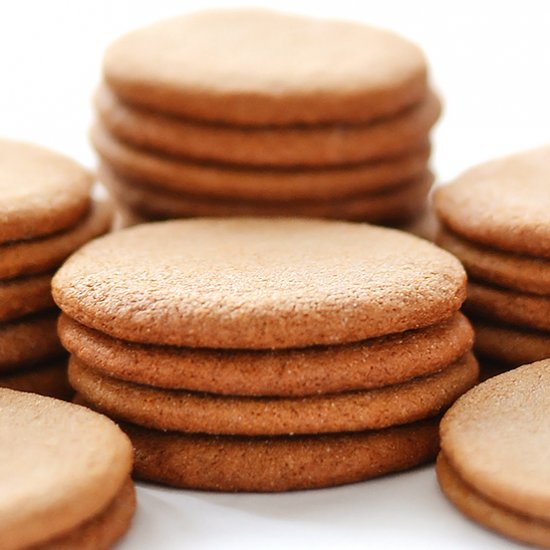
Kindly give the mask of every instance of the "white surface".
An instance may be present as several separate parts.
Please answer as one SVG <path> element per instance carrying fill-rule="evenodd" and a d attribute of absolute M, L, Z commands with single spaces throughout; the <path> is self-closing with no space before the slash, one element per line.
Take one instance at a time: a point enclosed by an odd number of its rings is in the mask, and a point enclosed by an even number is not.
<path fill-rule="evenodd" d="M 550 130 L 550 2 L 529 0 L 490 2 L 464 0 L 457 2 L 395 0 L 356 2 L 280 1 L 239 2 L 315 14 L 354 18 L 397 30 L 422 44 L 430 60 L 434 82 L 445 100 L 445 114 L 435 134 L 435 168 L 443 179 L 449 179 L 468 166 L 492 157 L 548 142 Z M 275 495 L 223 495 L 162 489 L 147 486 L 139 487 L 139 508 L 134 527 L 120 549 L 124 550 L 198 548 L 258 548 L 481 549 L 517 547 L 463 519 L 438 493 L 432 467 L 418 471 L 338 489 Z M 60 1 L 21 1 L 0 3 L 0 135 L 33 141 L 64 152 L 93 167 L 93 157 L 85 136 L 91 119 L 90 96 L 98 80 L 101 55 L 106 45 L 119 34 L 162 17 L 204 7 L 233 4 L 229 2 L 100 0 Z"/>

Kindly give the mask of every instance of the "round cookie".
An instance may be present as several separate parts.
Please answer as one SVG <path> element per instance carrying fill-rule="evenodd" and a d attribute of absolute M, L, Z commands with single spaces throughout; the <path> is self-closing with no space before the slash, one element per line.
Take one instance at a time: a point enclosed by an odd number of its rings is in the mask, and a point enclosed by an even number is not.
<path fill-rule="evenodd" d="M 55 306 L 51 293 L 52 272 L 28 277 L 15 279 L 7 281 L 0 281 L 0 322 L 4 322 L 25 316 L 26 315 L 51 308 Z"/>
<path fill-rule="evenodd" d="M 450 317 L 461 305 L 465 296 L 465 273 L 457 258 L 425 241 L 398 231 L 366 225 L 312 220 L 243 218 L 180 220 L 136 226 L 97 239 L 77 251 L 55 275 L 52 288 L 56 302 L 67 315 L 80 323 L 120 339 L 140 343 L 213 348 L 263 349 L 346 343 L 433 325 Z"/>
<path fill-rule="evenodd" d="M 271 351 L 215 350 L 140 345 L 117 340 L 79 324 L 64 315 L 59 318 L 58 330 L 63 346 L 81 362 L 112 377 L 150 386 L 232 395 L 302 396 L 372 388 L 394 384 L 439 371 L 466 353 L 473 345 L 473 331 L 467 319 L 457 312 L 452 318 L 437 325 L 415 331 L 347 345 Z"/>
<path fill-rule="evenodd" d="M 55 357 L 63 354 L 63 348 L 57 336 L 56 324 L 59 311 L 54 310 L 0 325 L 0 373 L 10 370 Z"/>
<path fill-rule="evenodd" d="M 328 218 L 388 223 L 397 220 L 407 220 L 422 210 L 434 178 L 430 172 L 417 179 L 383 193 L 365 194 L 338 200 L 319 202 L 294 202 L 285 203 L 214 200 L 204 197 L 170 193 L 154 187 L 127 181 L 116 176 L 103 166 L 100 170 L 100 179 L 119 202 L 127 204 L 130 209 L 147 218 L 158 219 L 208 216 L 258 216 L 263 217 L 278 216 Z"/>
<path fill-rule="evenodd" d="M 54 362 L 48 362 L 29 369 L 14 371 L 7 373 L 0 372 L 0 387 L 9 388 L 15 390 L 34 393 L 60 399 L 67 399 L 74 393 L 68 381 L 67 372 L 67 361 L 65 359 Z"/>
<path fill-rule="evenodd" d="M 384 430 L 342 434 L 266 438 L 262 437 L 249 438 L 153 431 L 126 424 L 122 426 L 131 439 L 136 452 L 134 474 L 138 478 L 178 487 L 217 491 L 238 491 L 273 492 L 327 487 L 360 481 L 413 467 L 432 460 L 438 451 L 439 443 L 437 431 L 438 419 Z"/>
<path fill-rule="evenodd" d="M 30 275 L 44 272 L 56 268 L 75 250 L 90 240 L 108 231 L 112 220 L 112 209 L 105 201 L 94 201 L 90 211 L 80 223 L 66 231 L 42 238 L 10 243 L 5 245 L 0 245 L 0 279 L 9 279 L 25 275 Z"/>
<path fill-rule="evenodd" d="M 190 159 L 248 166 L 273 166 L 302 167 L 339 166 L 359 163 L 401 155 L 417 148 L 418 144 L 424 141 L 431 127 L 440 115 L 441 107 L 439 100 L 432 93 L 421 103 L 391 118 L 383 119 L 368 125 L 297 126 L 280 128 L 269 127 L 247 128 L 223 125 L 202 124 L 188 119 L 168 117 L 150 111 L 133 108 L 118 100 L 115 95 L 104 86 L 98 92 L 95 103 L 101 122 L 106 129 L 119 140 L 136 147 Z"/>
<path fill-rule="evenodd" d="M 89 196 L 92 180 L 91 175 L 76 163 L 66 157 L 31 144 L 0 139 L 0 243 L 37 237 L 66 229 L 77 223 L 86 212 L 89 206 Z"/>
<path fill-rule="evenodd" d="M 550 295 L 550 260 L 503 252 L 466 240 L 441 227 L 438 233 L 437 243 L 459 258 L 467 270 L 474 278 L 515 290 L 536 294 Z"/>
<path fill-rule="evenodd" d="M 522 327 L 546 331 L 550 331 L 550 297 L 523 293 L 492 287 L 471 280 L 468 284 L 468 297 L 465 307 L 466 311 L 476 316 L 498 321 L 507 324 L 517 325 Z"/>
<path fill-rule="evenodd" d="M 485 498 L 464 482 L 452 468 L 442 452 L 437 458 L 437 477 L 442 490 L 451 502 L 468 517 L 488 528 L 512 538 L 542 548 L 550 548 L 550 522 L 534 519 L 524 515 L 516 513 Z"/>
<path fill-rule="evenodd" d="M 476 318 L 473 322 L 475 329 L 475 350 L 480 355 L 508 365 L 517 366 L 541 360 L 550 357 L 550 333 L 528 330 L 510 326 L 495 324 Z"/>
<path fill-rule="evenodd" d="M 550 146 L 547 146 L 500 159 L 472 168 L 450 184 L 439 188 L 435 194 L 435 205 L 438 213 L 444 224 L 457 234 L 469 240 L 492 247 L 521 254 L 550 258 L 550 194 L 548 190 L 548 174 L 550 170 Z"/>
<path fill-rule="evenodd" d="M 153 429 L 211 434 L 271 435 L 327 433 L 372 430 L 418 421 L 438 414 L 478 381 L 478 362 L 469 354 L 437 373 L 400 384 L 372 390 L 295 398 L 222 396 L 152 388 L 110 378 L 84 365 L 72 356 L 69 362 L 69 379 L 72 386 L 84 399 L 100 411 L 118 419 Z"/>
<path fill-rule="evenodd" d="M 302 200 L 323 200 L 343 198 L 366 192 L 388 190 L 424 173 L 429 159 L 430 149 L 427 141 L 419 141 L 416 148 L 400 157 L 346 167 L 318 169 L 267 169 L 217 165 L 177 159 L 132 147 L 114 138 L 98 124 L 91 129 L 90 138 L 102 161 L 123 177 L 181 193 L 200 194 L 218 198 L 284 202 Z"/>
<path fill-rule="evenodd" d="M 10 444 L 0 446 L 0 459 L 2 466 L 0 477 L 0 538 L 4 550 L 37 546 L 70 532 L 106 509 L 127 482 L 132 463 L 132 449 L 129 441 L 113 422 L 106 418 L 82 407 L 45 397 L 6 389 L 0 389 L 0 407 L 2 411 L 0 426 L 0 439 Z"/>
<path fill-rule="evenodd" d="M 550 472 L 548 468 L 548 442 L 550 438 L 550 426 L 547 415 L 550 404 L 550 359 L 517 368 L 485 381 L 460 398 L 443 417 L 440 430 L 442 451 L 453 469 L 465 483 L 473 487 L 485 498 L 512 511 L 547 521 L 550 519 Z"/>
<path fill-rule="evenodd" d="M 133 32 L 117 40 L 106 52 L 103 67 L 106 82 L 124 101 L 154 110 L 196 119 L 255 125 L 312 124 L 331 122 L 364 122 L 395 113 L 423 99 L 427 91 L 426 61 L 419 47 L 390 32 L 350 22 L 309 18 L 257 9 L 206 11 L 167 20 Z"/>

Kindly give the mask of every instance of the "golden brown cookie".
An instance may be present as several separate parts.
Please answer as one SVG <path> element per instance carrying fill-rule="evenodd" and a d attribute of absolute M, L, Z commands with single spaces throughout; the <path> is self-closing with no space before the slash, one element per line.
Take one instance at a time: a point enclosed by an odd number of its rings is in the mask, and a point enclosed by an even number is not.
<path fill-rule="evenodd" d="M 550 146 L 499 159 L 473 168 L 448 185 L 441 187 L 435 194 L 435 203 L 438 214 L 444 223 L 455 233 L 469 240 L 492 247 L 516 253 L 550 258 L 550 194 L 548 188 L 548 175 L 550 171 Z"/>
<path fill-rule="evenodd" d="M 117 176 L 104 165 L 99 172 L 100 179 L 119 202 L 125 204 L 140 215 L 152 219 L 162 219 L 206 216 L 258 216 L 262 217 L 277 216 L 325 218 L 365 221 L 373 223 L 388 223 L 407 220 L 416 215 L 424 206 L 433 181 L 432 173 L 426 173 L 418 178 L 386 192 L 358 195 L 337 200 L 322 201 L 292 201 L 287 203 L 234 200 L 220 200 L 194 195 L 177 194 L 138 182 L 129 181 Z"/>
<path fill-rule="evenodd" d="M 344 21 L 316 19 L 258 9 L 206 11 L 166 20 L 133 32 L 117 40 L 106 52 L 103 68 L 106 82 L 124 101 L 151 109 L 197 119 L 256 125 L 339 122 L 364 122 L 395 113 L 423 99 L 427 91 L 426 62 L 420 49 L 406 40 L 388 31 Z"/>
<path fill-rule="evenodd" d="M 223 396 L 153 388 L 110 378 L 86 366 L 73 357 L 69 360 L 69 380 L 75 390 L 98 410 L 115 418 L 153 429 L 200 433 L 256 436 L 345 432 L 379 429 L 412 422 L 437 415 L 477 382 L 479 372 L 476 360 L 469 354 L 438 373 L 396 385 L 372 390 L 294 398 L 243 397 Z"/>
<path fill-rule="evenodd" d="M 140 479 L 157 482 L 177 487 L 217 491 L 240 491 L 273 492 L 326 487 L 356 482 L 411 468 L 434 459 L 439 447 L 437 428 L 439 418 L 422 422 L 384 430 L 353 433 L 278 437 L 256 437 L 214 436 L 155 431 L 127 424 L 121 425 L 131 439 L 135 449 L 134 475 Z"/>
<path fill-rule="evenodd" d="M 473 322 L 475 329 L 475 350 L 480 355 L 511 366 L 516 366 L 541 360 L 550 357 L 550 332 L 545 332 L 525 329 L 501 324 L 497 324 L 476 318 Z"/>
<path fill-rule="evenodd" d="M 311 345 L 347 343 L 433 325 L 446 319 L 459 309 L 465 295 L 465 273 L 458 260 L 448 253 L 423 240 L 402 232 L 373 226 L 339 222 L 264 218 L 180 220 L 136 226 L 97 239 L 77 251 L 54 276 L 53 289 L 55 300 L 66 314 L 80 323 L 117 338 L 140 343 L 216 348 L 260 349 L 302 347 Z"/>
<path fill-rule="evenodd" d="M 11 372 L 0 372 L 0 387 L 9 388 L 15 390 L 34 393 L 60 399 L 69 399 L 74 393 L 68 381 L 67 372 L 67 359 L 53 361 L 48 361 L 23 370 L 19 369 Z"/>
<path fill-rule="evenodd" d="M 468 297 L 465 307 L 467 312 L 476 316 L 503 323 L 515 325 L 526 328 L 550 331 L 550 296 L 543 296 L 518 292 L 487 285 L 471 280 L 468 284 Z"/>
<path fill-rule="evenodd" d="M 14 279 L 7 281 L 0 281 L 0 322 L 8 321 L 22 317 L 29 314 L 34 313 L 51 308 L 55 306 L 51 293 L 51 288 L 52 272 L 28 277 Z"/>
<path fill-rule="evenodd" d="M 469 351 L 473 342 L 473 332 L 470 324 L 462 314 L 457 313 L 450 319 L 428 328 L 342 346 L 329 346 L 275 351 L 215 350 L 139 345 L 115 339 L 78 323 L 63 314 L 60 318 L 58 328 L 62 342 L 66 349 L 83 363 L 112 377 L 145 385 L 231 395 L 250 395 L 299 396 L 372 388 L 394 384 L 439 371 Z"/>
<path fill-rule="evenodd" d="M 550 520 L 550 472 L 548 468 L 548 443 L 550 439 L 550 424 L 547 419 L 550 405 L 550 359 L 520 367 L 489 379 L 471 390 L 457 401 L 445 415 L 441 424 L 441 448 L 450 465 L 463 481 L 480 493 L 483 497 L 514 512 L 546 521 Z"/>
<path fill-rule="evenodd" d="M 3 512 L 0 517 L 0 538 L 3 550 L 37 547 L 78 528 L 108 508 L 127 482 L 132 464 L 132 449 L 129 441 L 112 421 L 85 408 L 46 397 L 0 388 L 0 440 L 8 443 L 0 446 L 0 505 Z"/>
<path fill-rule="evenodd" d="M 137 147 L 190 159 L 248 166 L 280 166 L 297 167 L 342 166 L 402 155 L 416 148 L 419 143 L 425 140 L 430 129 L 440 115 L 441 108 L 439 100 L 432 94 L 420 103 L 390 118 L 381 119 L 372 124 L 364 125 L 351 124 L 309 127 L 305 126 L 244 128 L 235 126 L 206 124 L 187 119 L 170 117 L 150 111 L 132 107 L 122 102 L 104 85 L 98 92 L 95 103 L 101 122 L 105 128 L 119 140 Z"/>
<path fill-rule="evenodd" d="M 504 252 L 466 240 L 441 227 L 438 233 L 437 243 L 459 258 L 467 270 L 474 278 L 515 290 L 536 294 L 550 295 L 550 260 L 541 258 Z"/>
<path fill-rule="evenodd" d="M 29 365 L 44 360 L 50 359 L 63 354 L 63 348 L 57 336 L 56 325 L 59 310 L 52 310 L 6 323 L 0 324 L 0 373 Z"/>
<path fill-rule="evenodd" d="M 542 548 L 550 548 L 550 522 L 533 518 L 517 513 L 486 498 L 464 482 L 451 466 L 442 452 L 437 458 L 437 477 L 442 490 L 451 502 L 468 517 L 488 528 L 511 538 Z"/>
<path fill-rule="evenodd" d="M 228 166 L 194 162 L 161 155 L 132 147 L 114 138 L 99 125 L 94 125 L 90 135 L 92 143 L 104 163 L 123 177 L 181 193 L 198 194 L 221 198 L 232 199 L 276 201 L 317 200 L 340 199 L 364 192 L 388 190 L 424 173 L 428 162 L 430 149 L 426 140 L 420 140 L 414 148 L 403 156 L 376 162 L 336 168 L 314 169 L 270 169 Z"/>
<path fill-rule="evenodd" d="M 82 221 L 70 229 L 50 236 L 0 245 L 0 279 L 9 279 L 25 275 L 26 276 L 39 273 L 43 273 L 57 267 L 75 250 L 88 241 L 108 231 L 112 220 L 112 208 L 104 201 L 95 201 L 92 205 L 90 211 Z"/>
<path fill-rule="evenodd" d="M 76 163 L 64 156 L 31 144 L 0 139 L 0 243 L 37 237 L 66 229 L 77 223 L 86 212 L 89 206 L 89 194 L 92 180 L 90 174 Z"/>

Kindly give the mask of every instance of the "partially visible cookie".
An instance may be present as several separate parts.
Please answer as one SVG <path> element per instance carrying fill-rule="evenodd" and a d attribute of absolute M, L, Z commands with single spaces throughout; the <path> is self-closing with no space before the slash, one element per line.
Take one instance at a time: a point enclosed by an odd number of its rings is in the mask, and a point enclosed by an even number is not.
<path fill-rule="evenodd" d="M 366 225 L 310 220 L 245 218 L 181 220 L 136 226 L 95 240 L 77 251 L 57 273 L 52 283 L 55 301 L 68 316 L 85 325 L 114 337 L 134 342 L 195 347 L 257 349 L 301 347 L 324 344 L 341 344 L 433 325 L 448 318 L 460 308 L 465 296 L 465 273 L 457 259 L 428 242 L 398 231 Z"/>
<path fill-rule="evenodd" d="M 75 162 L 64 156 L 31 144 L 0 139 L 0 243 L 27 239 L 46 235 L 66 229 L 77 223 L 89 207 L 90 200 L 89 196 L 92 180 L 91 175 Z"/>
<path fill-rule="evenodd" d="M 456 314 L 450 319 L 428 328 L 342 346 L 318 346 L 310 348 L 271 351 L 239 350 L 215 350 L 139 345 L 115 339 L 78 323 L 63 314 L 59 319 L 58 332 L 65 348 L 83 363 L 112 377 L 150 386 L 232 395 L 244 395 L 301 396 L 372 388 L 400 383 L 413 378 L 434 373 L 449 365 L 470 350 L 473 342 L 473 330 L 463 314 Z"/>
<path fill-rule="evenodd" d="M 487 246 L 512 252 L 550 259 L 550 196 L 548 182 L 548 176 L 550 172 L 550 146 L 537 149 L 517 154 L 474 167 L 463 174 L 453 182 L 438 189 L 435 194 L 435 204 L 438 214 L 445 225 L 455 233 L 467 239 Z"/>
<path fill-rule="evenodd" d="M 365 122 L 397 112 L 422 100 L 427 90 L 426 63 L 420 48 L 390 32 L 346 21 L 315 19 L 257 9 L 206 11 L 167 20 L 133 32 L 117 40 L 106 52 L 103 68 L 106 82 L 126 102 L 159 111 L 197 119 L 256 125 L 340 122 Z"/>
<path fill-rule="evenodd" d="M 0 442 L 0 461 L 2 465 L 0 472 L 0 538 L 3 550 L 36 547 L 54 548 L 55 539 L 69 535 L 106 510 L 120 494 L 128 480 L 132 462 L 132 449 L 129 441 L 113 422 L 102 416 L 82 407 L 45 397 L 0 388 Z M 132 498 L 125 498 L 125 519 L 110 529 L 116 539 L 128 528 L 135 504 Z M 96 548 L 107 548 L 105 544 Z"/>
<path fill-rule="evenodd" d="M 69 363 L 69 380 L 75 390 L 98 410 L 115 418 L 153 429 L 213 434 L 270 435 L 329 433 L 379 429 L 413 422 L 437 415 L 478 381 L 478 362 L 469 354 L 437 373 L 400 384 L 371 390 L 296 398 L 223 396 L 153 388 L 110 378 L 88 367 L 72 357 Z"/>
<path fill-rule="evenodd" d="M 390 118 L 385 118 L 368 125 L 346 124 L 323 126 L 260 127 L 256 128 L 207 124 L 187 119 L 169 117 L 147 110 L 134 108 L 122 102 L 104 85 L 96 96 L 96 106 L 102 125 L 119 140 L 136 147 L 190 159 L 245 166 L 302 167 L 338 166 L 362 163 L 404 155 L 418 148 L 441 113 L 440 103 L 433 93 L 420 103 Z"/>
<path fill-rule="evenodd" d="M 55 306 L 51 293 L 52 272 L 43 274 L 9 280 L 10 281 L 0 281 L 0 322 L 8 321 L 51 308 Z"/>

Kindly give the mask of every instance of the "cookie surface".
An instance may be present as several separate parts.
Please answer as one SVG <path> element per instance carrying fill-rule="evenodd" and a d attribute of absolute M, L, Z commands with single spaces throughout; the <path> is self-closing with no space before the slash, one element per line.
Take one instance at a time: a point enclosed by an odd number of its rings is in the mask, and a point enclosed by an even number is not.
<path fill-rule="evenodd" d="M 95 201 L 86 217 L 79 223 L 70 229 L 42 238 L 10 243 L 5 245 L 0 245 L 0 279 L 6 279 L 46 272 L 59 266 L 72 252 L 91 239 L 108 231 L 112 220 L 112 207 L 105 202 Z"/>
<path fill-rule="evenodd" d="M 396 385 L 373 390 L 295 398 L 235 397 L 151 388 L 107 377 L 81 363 L 73 357 L 69 362 L 69 380 L 74 389 L 88 402 L 100 411 L 119 419 L 153 429 L 211 434 L 270 435 L 347 432 L 383 428 L 416 421 L 437 415 L 478 381 L 478 365 L 470 353 L 438 373 Z"/>
<path fill-rule="evenodd" d="M 277 202 L 255 202 L 218 200 L 192 195 L 174 194 L 161 189 L 125 180 L 116 176 L 104 167 L 100 171 L 100 179 L 120 203 L 125 204 L 140 215 L 154 220 L 185 217 L 234 216 L 252 216 L 267 217 L 274 216 L 328 218 L 386 223 L 406 221 L 422 210 L 434 178 L 431 173 L 426 173 L 418 178 L 386 192 L 371 194 L 363 194 L 336 200 L 308 202 L 309 201 L 283 203 Z"/>
<path fill-rule="evenodd" d="M 495 160 L 471 169 L 451 183 L 440 188 L 435 194 L 436 209 L 444 224 L 457 234 L 478 243 L 512 252 L 546 258 L 550 258 L 550 194 L 548 190 L 548 174 L 550 170 L 550 146 Z"/>
<path fill-rule="evenodd" d="M 178 487 L 220 491 L 237 491 L 272 492 L 327 487 L 360 481 L 397 471 L 408 469 L 434 459 L 438 449 L 437 419 L 379 431 L 348 434 L 262 438 L 199 435 L 154 431 L 126 424 L 122 426 L 130 437 L 136 451 L 134 474 L 139 478 Z"/>
<path fill-rule="evenodd" d="M 102 125 L 119 140 L 137 147 L 192 159 L 247 166 L 272 166 L 303 167 L 338 166 L 361 163 L 405 154 L 417 148 L 418 144 L 426 140 L 429 131 L 440 115 L 441 107 L 439 100 L 432 94 L 419 104 L 390 118 L 385 118 L 368 125 L 336 125 L 316 127 L 301 126 L 278 128 L 247 128 L 222 125 L 202 124 L 188 119 L 168 117 L 146 110 L 133 108 L 120 101 L 104 86 L 97 94 L 95 103 Z"/>
<path fill-rule="evenodd" d="M 463 315 L 455 314 L 452 318 L 440 324 L 420 330 L 347 345 L 271 351 L 213 350 L 139 345 L 117 340 L 79 324 L 63 314 L 59 321 L 58 330 L 65 348 L 83 363 L 111 377 L 151 386 L 233 395 L 246 395 L 301 396 L 373 388 L 398 383 L 438 371 L 455 361 L 471 349 L 473 338 L 472 327 Z"/>
<path fill-rule="evenodd" d="M 63 348 L 57 336 L 56 324 L 59 313 L 57 309 L 7 323 L 0 324 L 0 373 L 29 365 L 41 360 L 50 359 L 63 354 Z"/>
<path fill-rule="evenodd" d="M 67 374 L 67 359 L 53 361 L 45 361 L 35 366 L 25 369 L 21 369 L 4 373 L 0 371 L 0 387 L 24 392 L 28 392 L 59 399 L 69 399 L 74 392 L 69 384 Z"/>
<path fill-rule="evenodd" d="M 453 256 L 422 240 L 398 231 L 370 226 L 339 222 L 246 218 L 242 219 L 215 219 L 180 220 L 137 226 L 97 239 L 74 254 L 57 273 L 53 282 L 53 293 L 58 304 L 68 316 L 85 325 L 115 337 L 133 342 L 197 347 L 259 349 L 301 347 L 310 345 L 346 343 L 427 326 L 442 321 L 459 309 L 465 294 L 465 274 L 461 265 Z"/>
<path fill-rule="evenodd" d="M 362 192 L 374 192 L 397 187 L 405 181 L 425 173 L 430 151 L 428 143 L 422 139 L 413 150 L 402 156 L 377 162 L 339 168 L 319 169 L 267 169 L 225 166 L 205 163 L 198 163 L 156 154 L 129 146 L 113 137 L 98 124 L 91 129 L 90 137 L 93 145 L 105 164 L 123 177 L 181 193 L 199 194 L 228 199 L 285 201 L 294 200 L 322 200 L 347 197 Z"/>
<path fill-rule="evenodd" d="M 0 388 L 0 405 L 2 412 L 0 423 L 0 439 L 6 443 L 0 446 L 1 471 L 0 476 L 0 537 L 4 549 L 24 548 L 44 543 L 77 527 L 105 509 L 126 482 L 131 468 L 132 449 L 128 440 L 115 424 L 106 418 L 82 407 L 49 398 Z"/>
<path fill-rule="evenodd" d="M 464 308 L 467 312 L 477 316 L 508 324 L 517 325 L 521 327 L 546 331 L 550 331 L 550 296 L 542 296 L 518 292 L 482 284 L 471 280 L 468 284 L 468 298 Z"/>
<path fill-rule="evenodd" d="M 47 273 L 33 276 L 14 279 L 7 281 L 0 281 L 0 322 L 8 321 L 20 318 L 29 314 L 38 312 L 43 310 L 50 309 L 55 306 L 51 293 L 51 283 L 53 273 Z"/>
<path fill-rule="evenodd" d="M 550 436 L 550 426 L 547 420 L 547 412 L 550 405 L 550 360 L 545 360 L 518 368 L 485 381 L 460 398 L 443 417 L 440 430 L 442 450 L 453 468 L 466 483 L 473 487 L 485 497 L 504 507 L 519 513 L 546 520 L 550 519 L 550 472 L 548 468 L 548 452 Z"/>
<path fill-rule="evenodd" d="M 127 102 L 159 111 L 182 115 L 192 118 L 254 125 L 335 122 L 363 122 L 396 112 L 421 100 L 426 94 L 426 63 L 420 48 L 390 32 L 345 21 L 315 19 L 257 9 L 206 11 L 167 20 L 133 32 L 117 40 L 106 52 L 103 67 L 105 79 L 112 89 Z"/>
<path fill-rule="evenodd" d="M 91 175 L 75 162 L 57 153 L 26 143 L 0 139 L 0 243 L 47 235 L 67 228 L 75 224 L 86 212 L 89 206 L 89 196 L 92 180 Z"/>
<path fill-rule="evenodd" d="M 450 465 L 442 452 L 437 458 L 437 474 L 439 483 L 444 493 L 452 503 L 456 505 L 465 515 L 488 528 L 512 538 L 539 547 L 550 548 L 550 522 L 538 520 L 516 513 L 485 498 L 465 483 Z"/>
<path fill-rule="evenodd" d="M 475 351 L 483 356 L 511 366 L 517 366 L 541 360 L 550 357 L 550 333 L 509 326 L 478 319 L 473 319 L 475 330 Z"/>
<path fill-rule="evenodd" d="M 442 227 L 439 231 L 436 242 L 460 259 L 469 274 L 478 279 L 514 290 L 543 295 L 550 295 L 550 260 L 541 258 L 504 252 L 463 239 Z"/>

